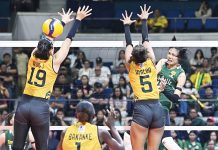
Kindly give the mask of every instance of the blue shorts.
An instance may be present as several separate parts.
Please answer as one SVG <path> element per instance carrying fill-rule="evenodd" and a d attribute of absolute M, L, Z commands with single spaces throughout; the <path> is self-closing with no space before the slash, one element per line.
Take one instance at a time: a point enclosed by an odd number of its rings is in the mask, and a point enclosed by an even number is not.
<path fill-rule="evenodd" d="M 164 112 L 163 108 L 160 103 L 159 100 L 139 100 L 135 102 L 133 114 L 133 121 L 142 126 L 146 128 L 159 128 L 163 127 L 165 123 L 165 119 Z"/>
<path fill-rule="evenodd" d="M 23 150 L 24 148 L 25 142 L 26 140 L 30 126 L 35 140 L 36 149 L 39 150 L 47 150 L 48 144 L 49 127 L 50 121 L 50 117 L 48 100 L 42 98 L 32 97 L 34 96 L 23 95 L 21 100 L 18 105 L 16 110 L 14 122 L 14 138 L 12 150 Z"/>

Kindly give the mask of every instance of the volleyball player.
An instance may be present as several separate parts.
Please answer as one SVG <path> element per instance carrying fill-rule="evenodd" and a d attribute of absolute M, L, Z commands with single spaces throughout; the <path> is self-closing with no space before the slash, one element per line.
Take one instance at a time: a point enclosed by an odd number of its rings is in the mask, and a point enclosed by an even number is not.
<path fill-rule="evenodd" d="M 123 22 L 125 30 L 126 45 L 125 58 L 126 63 L 126 67 L 129 73 L 129 77 L 130 83 L 133 89 L 134 94 L 135 104 L 133 114 L 133 122 L 131 123 L 131 127 L 130 132 L 131 142 L 133 150 L 144 150 L 144 145 L 147 138 L 148 140 L 147 150 L 157 150 L 159 147 L 164 130 L 164 122 L 163 109 L 159 101 L 159 91 L 157 85 L 157 72 L 155 66 L 155 56 L 152 48 L 149 43 L 148 36 L 147 22 L 148 16 L 153 12 L 149 12 L 150 6 L 146 11 L 146 4 L 143 9 L 141 6 L 141 14 L 137 14 L 142 21 L 142 41 L 143 45 L 138 45 L 133 47 L 130 34 L 130 25 L 136 20 L 131 20 L 132 13 L 128 16 L 126 11 L 124 16 L 122 13 L 123 19 L 120 20 Z"/>
<path fill-rule="evenodd" d="M 170 48 L 167 55 L 167 59 L 161 59 L 156 66 L 156 67 L 158 74 L 158 84 L 162 84 L 161 89 L 160 97 L 160 101 L 163 107 L 164 107 L 165 121 L 165 125 L 169 127 L 170 123 L 169 110 L 172 105 L 172 102 L 178 102 L 179 99 L 182 91 L 182 87 L 184 86 L 186 80 L 186 76 L 184 71 L 181 66 L 180 63 L 182 60 L 187 58 L 186 53 L 186 49 L 178 48 Z M 163 137 L 162 142 L 165 147 L 169 150 L 181 150 L 181 148 L 176 144 L 171 136 L 171 135 L 170 131 L 165 131 Z"/>
<path fill-rule="evenodd" d="M 80 6 L 77 12 L 75 21 L 72 27 L 62 45 L 59 51 L 53 54 L 53 48 L 52 41 L 55 39 L 49 38 L 45 38 L 39 41 L 37 46 L 32 52 L 31 56 L 29 60 L 28 65 L 27 79 L 24 91 L 22 96 L 22 100 L 20 101 L 16 110 L 15 116 L 14 127 L 14 142 L 12 148 L 14 150 L 23 150 L 24 145 L 29 128 L 31 127 L 32 132 L 34 137 L 37 150 L 47 150 L 48 137 L 49 133 L 49 107 L 48 100 L 52 92 L 53 86 L 57 76 L 58 71 L 62 62 L 63 62 L 67 55 L 71 44 L 77 30 L 82 20 L 86 17 L 90 15 L 91 10 L 88 6 L 84 6 L 81 8 Z M 71 18 L 72 12 L 69 10 L 66 14 L 63 9 L 63 14 L 59 13 L 62 17 L 63 25 L 73 20 Z"/>
<path fill-rule="evenodd" d="M 124 147 L 122 139 L 117 131 L 114 126 L 114 122 L 115 116 L 114 111 L 108 112 L 109 115 L 106 124 L 109 128 L 112 135 L 112 138 L 109 132 L 105 129 L 101 129 L 99 128 L 95 125 L 91 124 L 93 117 L 94 119 L 95 112 L 93 104 L 87 101 L 82 101 L 76 105 L 76 116 L 78 120 L 78 122 L 74 124 L 69 127 L 64 131 L 63 132 L 57 150 L 75 150 L 73 149 L 82 150 L 102 150 L 101 145 L 103 142 L 107 144 L 111 150 L 124 150 Z"/>

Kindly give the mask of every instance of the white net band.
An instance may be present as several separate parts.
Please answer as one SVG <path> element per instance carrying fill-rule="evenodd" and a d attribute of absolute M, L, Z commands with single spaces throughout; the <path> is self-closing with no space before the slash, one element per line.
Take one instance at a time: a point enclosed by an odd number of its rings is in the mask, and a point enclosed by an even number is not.
<path fill-rule="evenodd" d="M 170 130 L 185 131 L 197 130 L 198 131 L 218 131 L 218 126 L 165 126 L 165 129 L 163 130 Z M 50 126 L 50 130 L 63 130 L 67 128 L 69 126 Z M 116 126 L 114 127 L 118 130 L 130 130 L 130 126 Z M 12 126 L 0 126 L 0 131 L 5 130 L 11 129 L 14 127 Z M 109 130 L 109 128 L 105 126 L 99 126 L 99 128 Z"/>
<path fill-rule="evenodd" d="M 151 46 L 154 47 L 218 47 L 218 42 L 216 41 L 150 41 Z M 111 47 L 125 47 L 126 45 L 127 44 L 123 41 L 73 41 L 71 45 L 71 47 Z M 39 41 L 0 41 L 0 47 L 36 47 L 38 42 Z M 55 41 L 54 46 L 55 47 L 59 47 L 62 45 L 63 41 Z M 133 45 L 141 44 L 141 41 L 132 41 Z"/>

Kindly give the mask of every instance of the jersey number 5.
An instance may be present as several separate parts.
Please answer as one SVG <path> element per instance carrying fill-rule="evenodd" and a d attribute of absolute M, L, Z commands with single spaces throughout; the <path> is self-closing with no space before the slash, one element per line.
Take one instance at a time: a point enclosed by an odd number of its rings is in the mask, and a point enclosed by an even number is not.
<path fill-rule="evenodd" d="M 150 81 L 144 81 L 145 79 L 149 79 L 150 76 L 148 75 L 144 75 L 146 76 L 140 76 L 140 84 L 144 87 L 141 88 L 144 93 L 152 92 L 153 88 L 152 89 L 152 85 Z M 144 89 L 146 88 L 143 86 L 147 85 L 148 87 L 148 89 Z"/>
<path fill-rule="evenodd" d="M 31 68 L 31 73 L 30 77 L 28 81 L 29 84 L 34 85 L 39 87 L 43 87 L 45 85 L 46 77 L 46 72 L 43 70 L 38 70 L 36 74 L 36 77 L 35 78 L 41 82 L 33 81 L 31 80 L 33 80 L 33 76 L 34 74 L 35 68 Z"/>

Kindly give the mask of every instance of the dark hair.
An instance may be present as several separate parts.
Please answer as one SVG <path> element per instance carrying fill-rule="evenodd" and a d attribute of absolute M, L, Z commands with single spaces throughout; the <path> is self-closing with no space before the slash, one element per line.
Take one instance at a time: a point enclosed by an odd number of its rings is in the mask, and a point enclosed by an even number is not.
<path fill-rule="evenodd" d="M 50 55 L 49 52 L 53 47 L 53 46 L 52 42 L 47 39 L 43 39 L 39 41 L 38 44 L 37 49 L 34 53 L 34 55 L 35 57 L 40 59 L 43 60 L 48 60 Z"/>
<path fill-rule="evenodd" d="M 137 45 L 133 48 L 132 55 L 130 58 L 129 63 L 133 62 L 132 61 L 136 63 L 137 64 L 142 63 L 146 61 L 148 57 L 147 55 L 147 51 L 146 48 L 142 45 Z"/>
<path fill-rule="evenodd" d="M 171 47 L 168 49 L 175 48 L 178 52 L 178 57 L 177 55 L 179 63 L 180 64 L 182 64 L 183 61 L 187 61 L 188 57 L 187 59 L 187 49 L 182 47 Z M 177 41 L 175 34 L 172 39 L 172 41 Z"/>
<path fill-rule="evenodd" d="M 82 75 L 80 79 L 82 82 L 82 78 L 84 78 L 84 77 L 88 80 L 87 84 L 89 84 L 89 77 L 86 75 Z M 81 84 L 82 84 L 82 83 L 81 82 Z"/>
<path fill-rule="evenodd" d="M 211 50 L 212 51 L 216 51 L 217 53 L 217 47 L 211 47 L 210 51 Z"/>
<path fill-rule="evenodd" d="M 101 57 L 97 57 L 96 60 L 96 64 L 101 64 L 103 60 L 102 59 Z"/>
<path fill-rule="evenodd" d="M 189 133 L 189 136 L 192 132 L 193 133 L 197 136 L 198 136 L 198 131 L 191 130 Z"/>
<path fill-rule="evenodd" d="M 103 87 L 102 83 L 98 82 L 95 82 L 94 84 L 94 88 L 102 88 Z"/>
<path fill-rule="evenodd" d="M 116 108 L 113 110 L 116 111 L 119 113 L 119 118 L 118 119 L 121 125 L 122 123 L 122 117 L 120 109 Z"/>
<path fill-rule="evenodd" d="M 114 88 L 113 89 L 113 94 L 112 98 L 114 98 L 115 100 L 116 96 L 115 93 L 116 89 L 119 89 L 120 90 L 120 94 L 119 99 L 121 100 L 123 97 L 123 93 L 120 87 L 116 87 Z"/>
<path fill-rule="evenodd" d="M 80 113 L 79 114 L 78 120 L 81 122 L 91 122 L 95 114 L 95 110 L 93 104 L 88 101 L 84 101 L 86 100 L 79 102 L 76 107 L 76 113 Z"/>
<path fill-rule="evenodd" d="M 123 88 L 126 88 L 127 84 L 126 78 L 124 76 L 120 76 L 119 80 L 122 79 L 123 79 L 125 83 L 124 84 Z M 118 85 L 120 87 L 121 87 L 119 83 Z"/>
<path fill-rule="evenodd" d="M 178 56 L 177 54 L 178 59 L 178 63 L 181 64 L 185 61 L 187 61 L 188 57 L 187 56 L 187 49 L 186 48 L 178 47 L 170 47 L 170 49 L 174 48 L 175 49 L 178 51 Z"/>
<path fill-rule="evenodd" d="M 4 53 L 3 56 L 4 59 L 6 56 L 12 57 L 10 56 L 12 55 L 8 53 Z"/>
<path fill-rule="evenodd" d="M 194 55 L 194 59 L 197 59 L 197 53 L 200 52 L 201 54 L 200 58 L 204 58 L 204 55 L 202 50 L 201 49 L 197 49 Z"/>
<path fill-rule="evenodd" d="M 121 59 L 120 55 L 123 51 L 125 55 L 125 50 L 120 50 L 118 56 L 118 60 L 122 60 Z"/>

